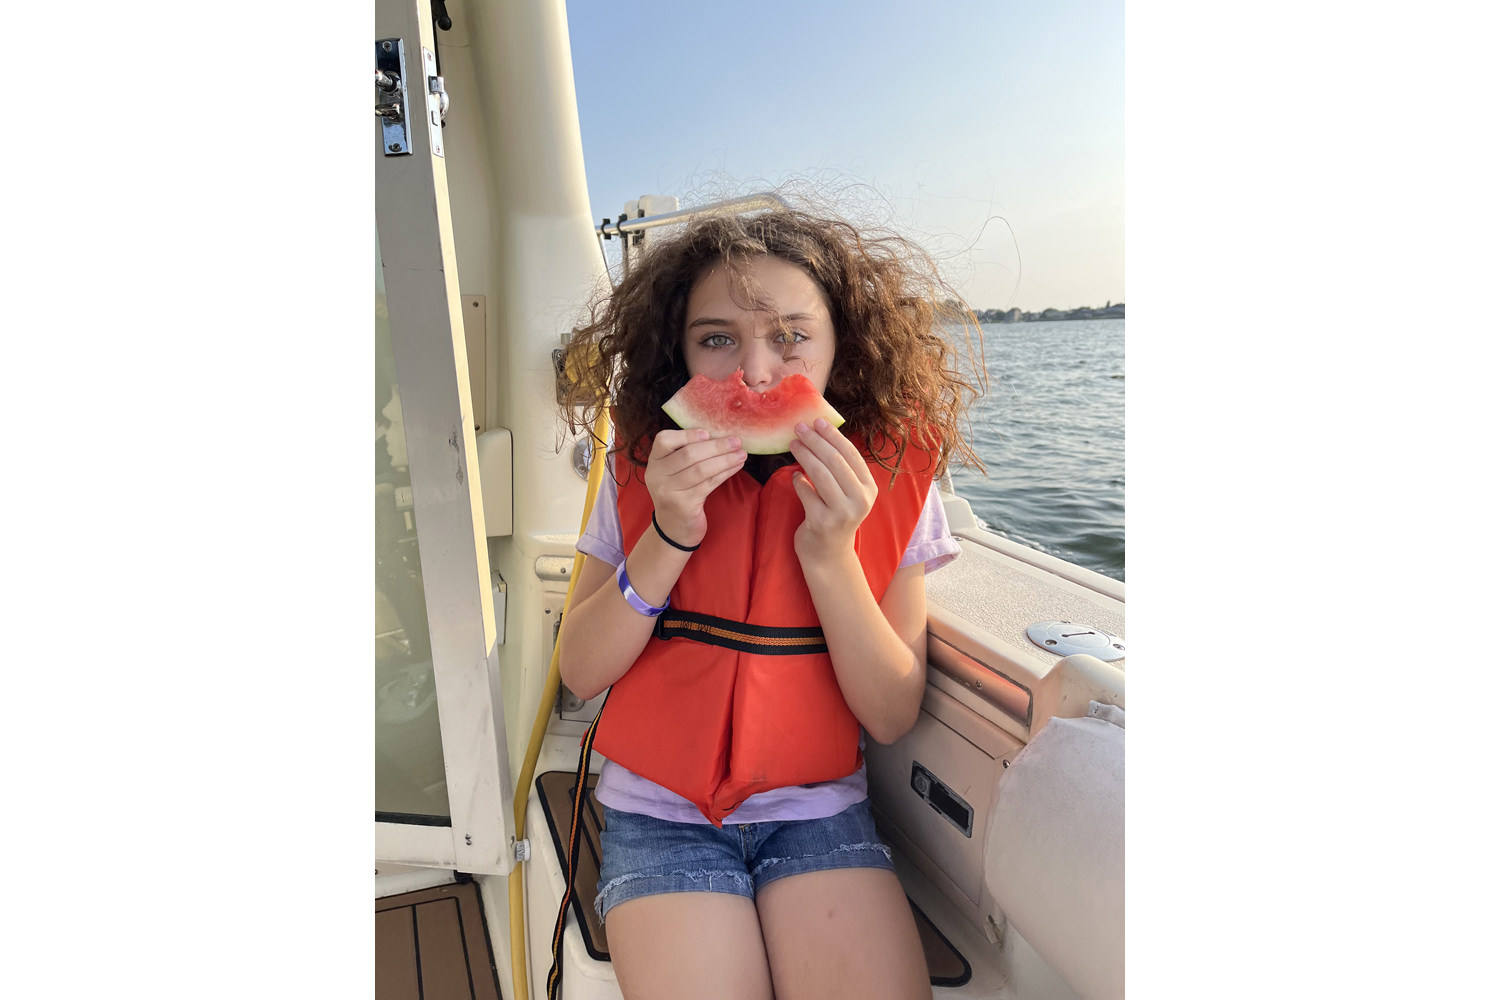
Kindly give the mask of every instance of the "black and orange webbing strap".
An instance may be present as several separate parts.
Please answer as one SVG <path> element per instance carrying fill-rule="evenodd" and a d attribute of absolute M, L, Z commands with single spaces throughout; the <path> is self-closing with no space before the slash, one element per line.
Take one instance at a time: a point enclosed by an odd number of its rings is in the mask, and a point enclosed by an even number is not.
<path fill-rule="evenodd" d="M 546 993 L 548 1000 L 555 1000 L 559 997 L 562 971 L 561 952 L 567 914 L 573 895 L 583 828 L 583 816 L 588 792 L 587 787 L 593 745 L 603 709 L 599 711 L 583 738 L 573 792 L 573 810 L 567 848 L 566 886 L 560 905 L 552 942 L 552 965 L 547 978 Z"/>
<path fill-rule="evenodd" d="M 827 652 L 827 643 L 820 626 L 794 627 L 756 625 L 700 613 L 683 611 L 670 607 L 656 619 L 653 635 L 661 639 L 687 638 L 700 642 L 763 655 L 788 655 Z"/>

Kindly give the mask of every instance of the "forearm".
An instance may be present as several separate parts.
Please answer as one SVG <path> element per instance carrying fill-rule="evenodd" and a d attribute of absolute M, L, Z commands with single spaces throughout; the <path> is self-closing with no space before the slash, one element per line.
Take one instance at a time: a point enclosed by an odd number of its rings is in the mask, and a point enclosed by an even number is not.
<path fill-rule="evenodd" d="M 737 437 L 711 439 L 705 430 L 664 430 L 657 434 L 642 478 L 652 503 L 654 529 L 643 532 L 626 558 L 626 572 L 634 592 L 654 607 L 662 607 L 692 554 L 679 546 L 696 547 L 708 531 L 703 505 L 709 494 L 743 465 L 746 456 Z M 648 642 L 656 620 L 630 607 L 615 582 L 615 567 L 590 556 L 574 590 L 574 607 L 566 616 L 559 639 L 559 665 L 562 679 L 575 694 L 588 699 L 605 690 L 629 670 Z M 663 536 L 677 540 L 677 546 L 668 543 Z"/>
<path fill-rule="evenodd" d="M 892 582 L 893 591 L 900 586 L 899 602 L 893 597 L 887 603 L 900 605 L 899 609 L 883 608 L 870 592 L 857 556 L 852 552 L 830 559 L 804 561 L 803 570 L 828 646 L 835 673 L 847 704 L 870 737 L 883 744 L 895 741 L 915 724 L 925 683 L 925 593 L 920 575 Z M 892 621 L 892 614 L 909 635 L 903 636 Z"/>
<path fill-rule="evenodd" d="M 567 612 L 559 638 L 559 668 L 564 683 L 579 697 L 590 699 L 607 688 L 627 672 L 646 645 L 656 620 L 638 612 L 627 603 L 614 578 L 615 567 L 589 556 L 575 593 L 576 604 Z M 646 531 L 627 557 L 627 575 L 636 594 L 654 606 L 663 606 L 690 556 L 667 545 L 652 531 Z"/>

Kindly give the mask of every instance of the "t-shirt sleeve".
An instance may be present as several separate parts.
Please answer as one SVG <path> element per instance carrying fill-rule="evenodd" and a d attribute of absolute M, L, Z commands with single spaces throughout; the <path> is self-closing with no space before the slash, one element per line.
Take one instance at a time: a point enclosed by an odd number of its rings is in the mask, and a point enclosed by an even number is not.
<path fill-rule="evenodd" d="M 908 546 L 898 568 L 925 563 L 924 573 L 930 573 L 956 559 L 960 552 L 959 544 L 951 535 L 935 482 L 930 490 Z M 625 558 L 618 508 L 618 485 L 610 474 L 605 474 L 587 525 L 577 544 L 578 551 L 600 559 L 612 566 L 618 566 Z"/>
<path fill-rule="evenodd" d="M 579 551 L 603 560 L 612 566 L 618 566 L 625 558 L 618 506 L 618 486 L 610 472 L 606 470 L 588 522 L 576 546 Z"/>
<path fill-rule="evenodd" d="M 924 573 L 930 573 L 953 561 L 961 553 L 959 543 L 951 534 L 938 490 L 938 485 L 935 481 L 931 486 L 922 511 L 906 551 L 898 567 L 902 568 L 920 563 L 925 564 Z"/>

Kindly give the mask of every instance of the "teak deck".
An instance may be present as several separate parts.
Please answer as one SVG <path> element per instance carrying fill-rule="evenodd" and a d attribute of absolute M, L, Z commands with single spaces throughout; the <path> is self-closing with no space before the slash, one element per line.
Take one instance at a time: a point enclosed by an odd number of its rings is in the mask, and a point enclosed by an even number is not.
<path fill-rule="evenodd" d="M 376 1000 L 500 1000 L 497 977 L 487 938 L 477 885 L 471 882 L 442 886 L 375 900 Z"/>

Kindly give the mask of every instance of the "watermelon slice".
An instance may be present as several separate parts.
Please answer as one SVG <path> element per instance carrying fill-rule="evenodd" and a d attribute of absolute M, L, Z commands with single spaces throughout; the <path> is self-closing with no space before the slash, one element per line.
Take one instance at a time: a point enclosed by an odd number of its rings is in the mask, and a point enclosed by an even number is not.
<path fill-rule="evenodd" d="M 811 426 L 818 417 L 826 418 L 833 427 L 841 426 L 845 420 L 816 390 L 807 376 L 798 373 L 785 376 L 776 386 L 765 392 L 754 391 L 744 383 L 742 369 L 719 381 L 697 374 L 662 406 L 663 410 L 683 429 L 707 429 L 713 437 L 738 436 L 748 454 L 780 454 L 788 451 L 799 422 Z"/>

